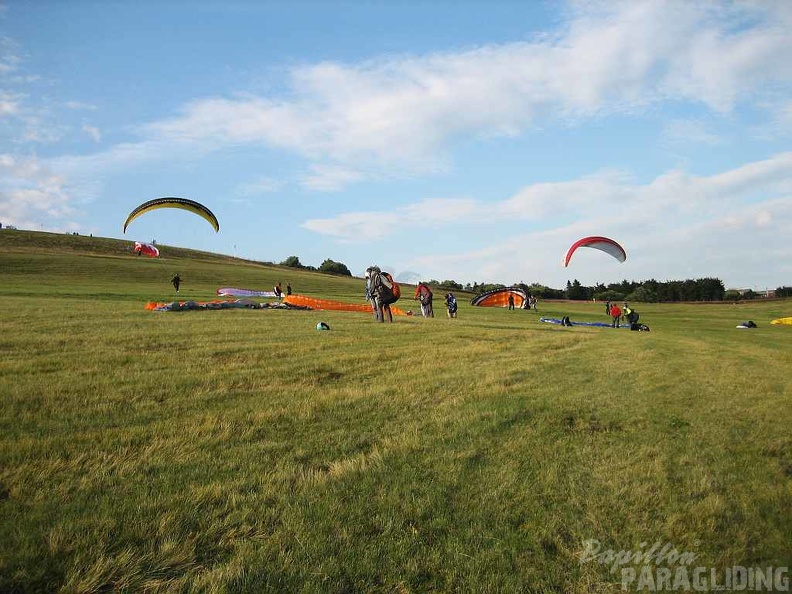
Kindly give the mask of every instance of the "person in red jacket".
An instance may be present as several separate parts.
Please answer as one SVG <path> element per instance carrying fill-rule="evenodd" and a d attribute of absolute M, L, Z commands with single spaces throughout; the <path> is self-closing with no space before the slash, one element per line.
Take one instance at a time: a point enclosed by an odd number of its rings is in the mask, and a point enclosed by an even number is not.
<path fill-rule="evenodd" d="M 414 299 L 418 299 L 421 305 L 421 309 L 423 317 L 434 317 L 433 310 L 433 294 L 429 286 L 423 282 L 419 282 L 414 295 Z"/>
<path fill-rule="evenodd" d="M 616 304 L 611 305 L 610 314 L 613 320 L 612 327 L 616 328 L 620 328 L 620 318 L 622 314 L 622 309 Z"/>

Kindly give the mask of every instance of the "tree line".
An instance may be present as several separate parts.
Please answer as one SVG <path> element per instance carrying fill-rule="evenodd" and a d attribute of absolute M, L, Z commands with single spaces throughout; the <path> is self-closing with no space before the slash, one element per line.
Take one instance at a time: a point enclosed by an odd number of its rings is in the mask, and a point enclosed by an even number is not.
<path fill-rule="evenodd" d="M 567 282 L 565 289 L 557 289 L 545 286 L 538 283 L 528 284 L 521 281 L 508 286 L 518 287 L 530 294 L 542 299 L 555 299 L 611 301 L 653 302 L 727 301 L 749 300 L 760 296 L 751 290 L 741 292 L 734 290 L 726 290 L 723 281 L 717 278 L 707 278 L 664 281 L 652 279 L 640 281 L 623 280 L 617 283 L 605 284 L 599 283 L 593 286 L 584 286 L 577 279 Z M 441 281 L 431 280 L 430 285 L 451 290 L 462 290 L 478 294 L 488 291 L 503 288 L 508 285 L 489 283 L 469 283 L 465 285 L 451 281 Z M 792 297 L 792 287 L 783 286 L 775 289 L 775 297 Z"/>
<path fill-rule="evenodd" d="M 759 295 L 750 290 L 741 293 L 734 290 L 727 291 L 722 280 L 717 278 L 707 277 L 696 279 L 661 281 L 653 279 L 638 281 L 623 280 L 617 283 L 606 284 L 598 283 L 593 286 L 584 286 L 576 279 L 567 282 L 565 289 L 556 289 L 537 283 L 527 284 L 521 281 L 510 286 L 519 287 L 529 294 L 541 299 L 563 299 L 587 301 L 594 300 L 603 301 L 663 302 L 716 301 L 731 301 L 753 299 Z M 477 294 L 507 287 L 507 285 L 495 283 L 460 283 L 453 280 L 442 280 L 431 279 L 428 284 L 439 289 L 449 291 L 463 291 Z M 287 267 L 347 276 L 353 275 L 345 264 L 329 259 L 324 260 L 318 268 L 301 264 L 298 256 L 289 256 L 279 265 Z M 792 287 L 783 286 L 775 289 L 775 297 L 792 297 Z"/>
<path fill-rule="evenodd" d="M 325 259 L 319 267 L 308 266 L 301 264 L 299 258 L 296 256 L 290 256 L 280 263 L 281 266 L 300 269 L 310 271 L 317 271 L 332 274 L 347 276 L 352 276 L 351 272 L 345 264 L 329 259 Z"/>

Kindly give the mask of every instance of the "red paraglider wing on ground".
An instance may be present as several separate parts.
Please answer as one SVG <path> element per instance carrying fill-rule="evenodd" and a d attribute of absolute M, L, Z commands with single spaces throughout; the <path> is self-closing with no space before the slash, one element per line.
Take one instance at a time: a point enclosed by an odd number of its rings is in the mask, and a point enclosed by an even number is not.
<path fill-rule="evenodd" d="M 596 236 L 589 236 L 576 241 L 569 249 L 564 259 L 564 267 L 567 267 L 572 257 L 578 248 L 585 247 L 597 249 L 606 253 L 612 256 L 620 262 L 624 262 L 627 257 L 626 252 L 622 246 L 615 241 L 606 237 Z"/>

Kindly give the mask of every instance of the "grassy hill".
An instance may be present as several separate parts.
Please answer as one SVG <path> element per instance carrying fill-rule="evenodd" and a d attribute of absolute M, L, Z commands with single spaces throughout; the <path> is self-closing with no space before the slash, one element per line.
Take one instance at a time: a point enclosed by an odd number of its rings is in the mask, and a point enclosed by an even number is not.
<path fill-rule="evenodd" d="M 640 305 L 639 311 L 652 332 L 553 326 L 538 322 L 539 315 L 568 315 L 574 320 L 605 320 L 600 303 L 539 303 L 539 312 L 473 308 L 461 299 L 459 319 L 409 317 L 385 325 L 357 313 L 271 310 L 147 312 L 144 303 L 175 298 L 169 279 L 176 270 L 185 278 L 181 298 L 211 299 L 224 284 L 264 290 L 289 280 L 298 294 L 362 302 L 362 280 L 288 269 L 163 246 L 160 260 L 131 256 L 128 241 L 4 230 L 0 234 L 0 592 L 561 592 L 622 591 L 622 580 L 649 567 L 653 576 L 693 568 L 789 567 L 792 547 L 792 386 L 792 328 L 768 325 L 772 318 L 792 315 L 792 300 L 729 305 Z M 669 556 L 619 565 L 606 551 L 647 551 L 656 542 L 696 556 L 688 566 Z M 734 325 L 751 318 L 760 328 L 738 331 Z M 600 543 L 601 558 L 591 559 L 592 541 Z M 329 322 L 331 332 L 316 332 L 318 320 Z"/>
<path fill-rule="evenodd" d="M 137 257 L 130 251 L 134 242 L 114 239 L 12 230 L 0 232 L 0 249 L 3 253 L 4 273 L 12 284 L 17 277 L 24 285 L 24 290 L 44 294 L 51 293 L 53 287 L 69 285 L 83 290 L 83 294 L 91 295 L 97 284 L 103 287 L 117 285 L 124 290 L 110 293 L 113 298 L 139 297 L 155 299 L 154 295 L 174 298 L 170 280 L 176 271 L 184 278 L 183 298 L 215 298 L 216 289 L 222 286 L 235 286 L 269 290 L 278 282 L 290 282 L 295 289 L 306 293 L 325 292 L 329 295 L 361 298 L 361 280 L 272 265 L 199 251 L 160 245 L 160 258 Z M 97 297 L 107 296 L 103 290 Z"/>

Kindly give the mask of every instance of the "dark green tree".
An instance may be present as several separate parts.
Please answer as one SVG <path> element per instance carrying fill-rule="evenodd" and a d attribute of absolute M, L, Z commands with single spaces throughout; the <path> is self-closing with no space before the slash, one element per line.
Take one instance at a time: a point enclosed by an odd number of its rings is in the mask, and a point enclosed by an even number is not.
<path fill-rule="evenodd" d="M 300 262 L 298 256 L 290 256 L 283 261 L 279 265 L 294 268 L 305 268 Z"/>
<path fill-rule="evenodd" d="M 348 276 L 352 276 L 351 272 L 346 265 L 340 262 L 336 262 L 331 259 L 327 259 L 319 266 L 319 271 L 327 273 Z"/>
<path fill-rule="evenodd" d="M 567 280 L 566 294 L 566 298 L 572 300 L 588 300 L 588 292 L 587 288 L 582 286 L 580 282 L 576 279 L 571 283 Z"/>

